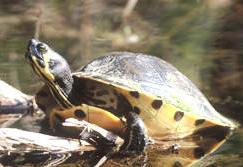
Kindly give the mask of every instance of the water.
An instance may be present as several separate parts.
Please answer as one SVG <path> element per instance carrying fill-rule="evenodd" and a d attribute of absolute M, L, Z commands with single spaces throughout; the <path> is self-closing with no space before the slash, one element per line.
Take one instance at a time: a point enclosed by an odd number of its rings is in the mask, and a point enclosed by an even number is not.
<path fill-rule="evenodd" d="M 68 60 L 73 70 L 75 70 L 92 59 L 106 53 L 113 51 L 126 51 L 141 52 L 158 56 L 170 62 L 192 80 L 206 95 L 218 111 L 242 124 L 243 121 L 242 83 L 243 46 L 242 27 L 243 3 L 239 1 L 222 0 L 218 1 L 212 0 L 208 1 L 192 0 L 185 2 L 179 0 L 169 1 L 165 0 L 157 1 L 144 0 L 137 3 L 131 13 L 125 7 L 127 1 L 116 1 L 108 0 L 95 1 L 75 0 L 71 2 L 67 1 L 12 1 L 0 0 L 0 78 L 24 92 L 30 94 L 34 94 L 42 84 L 32 71 L 24 58 L 27 41 L 33 37 L 37 37 L 51 46 Z M 243 130 L 239 129 L 215 154 L 218 166 L 242 166 Z M 203 165 L 211 162 L 210 157 Z M 163 161 L 159 157 L 158 166 Z"/>

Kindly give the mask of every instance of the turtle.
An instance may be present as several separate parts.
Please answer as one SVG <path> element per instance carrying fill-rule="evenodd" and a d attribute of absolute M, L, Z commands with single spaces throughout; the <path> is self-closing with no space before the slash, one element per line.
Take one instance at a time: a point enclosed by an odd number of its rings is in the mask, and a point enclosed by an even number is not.
<path fill-rule="evenodd" d="M 202 134 L 217 134 L 217 139 L 220 141 L 224 140 L 229 133 L 237 127 L 236 123 L 217 112 L 198 88 L 184 75 L 179 70 L 169 63 L 157 57 L 140 53 L 122 52 L 113 52 L 95 59 L 83 66 L 77 71 L 72 73 L 70 67 L 64 57 L 57 53 L 46 44 L 36 39 L 31 39 L 28 44 L 27 51 L 25 55 L 34 72 L 43 80 L 45 84 L 36 95 L 36 101 L 38 105 L 46 114 L 51 128 L 55 129 L 59 127 L 58 125 L 68 118 L 73 117 L 80 120 L 85 120 L 117 134 L 124 138 L 125 141 L 120 150 L 136 153 L 142 153 L 149 142 L 151 138 L 160 138 L 167 140 L 187 138 L 188 136 Z"/>

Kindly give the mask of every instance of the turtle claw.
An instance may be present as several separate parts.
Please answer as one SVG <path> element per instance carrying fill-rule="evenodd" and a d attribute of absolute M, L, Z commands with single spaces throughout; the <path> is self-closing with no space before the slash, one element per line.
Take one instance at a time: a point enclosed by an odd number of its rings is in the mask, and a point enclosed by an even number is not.
<path fill-rule="evenodd" d="M 147 135 L 146 134 L 146 130 L 143 122 L 139 116 L 137 115 L 139 114 L 133 113 L 132 112 L 128 114 L 127 119 L 127 127 L 128 127 L 127 131 L 128 131 L 126 136 L 125 137 L 125 141 L 121 148 L 119 152 L 122 154 L 139 154 L 143 152 L 146 145 L 147 145 L 148 139 Z"/>

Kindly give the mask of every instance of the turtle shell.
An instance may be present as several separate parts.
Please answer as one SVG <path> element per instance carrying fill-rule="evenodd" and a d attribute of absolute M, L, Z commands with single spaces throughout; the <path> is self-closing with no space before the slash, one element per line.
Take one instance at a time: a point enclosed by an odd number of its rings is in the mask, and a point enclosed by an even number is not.
<path fill-rule="evenodd" d="M 88 76 L 106 81 L 112 84 L 124 86 L 135 91 L 141 92 L 145 94 L 150 94 L 165 100 L 169 103 L 173 105 L 180 110 L 184 112 L 192 113 L 200 118 L 210 120 L 224 124 L 227 126 L 234 126 L 234 124 L 230 121 L 221 115 L 216 111 L 205 97 L 197 87 L 184 75 L 180 72 L 173 66 L 165 61 L 156 57 L 139 53 L 121 52 L 115 52 L 113 53 L 96 59 L 80 69 L 81 74 L 75 72 L 75 75 L 84 76 Z"/>
<path fill-rule="evenodd" d="M 73 75 L 83 80 L 83 79 L 94 80 L 103 84 L 108 87 L 112 86 L 127 99 L 135 111 L 141 113 L 141 116 L 148 128 L 150 136 L 160 136 L 166 134 L 177 135 L 181 133 L 181 137 L 185 136 L 203 127 L 209 127 L 217 125 L 229 128 L 234 128 L 236 127 L 235 123 L 221 115 L 216 111 L 197 87 L 185 76 L 170 64 L 156 57 L 137 53 L 121 52 L 114 52 L 114 53 L 98 58 L 89 63 Z M 184 116 L 184 120 L 180 121 Z"/>
<path fill-rule="evenodd" d="M 82 102 L 74 102 L 75 100 L 80 99 L 88 94 L 93 93 L 88 91 L 83 91 L 83 89 L 91 89 L 92 86 L 88 87 L 83 86 L 85 82 L 89 84 L 95 82 L 97 86 L 111 92 L 117 92 L 114 94 L 110 94 L 107 96 L 117 96 L 117 94 L 121 95 L 123 99 L 117 98 L 118 100 L 123 101 L 117 108 L 123 108 L 122 110 L 114 111 L 112 112 L 117 116 L 122 116 L 125 114 L 120 112 L 131 112 L 126 110 L 139 113 L 146 125 L 150 136 L 173 136 L 173 138 L 184 137 L 202 128 L 211 127 L 218 125 L 227 129 L 236 127 L 234 123 L 221 115 L 216 111 L 196 86 L 186 77 L 170 64 L 156 57 L 137 53 L 121 52 L 115 52 L 108 55 L 100 57 L 96 59 L 84 66 L 77 72 L 73 73 L 75 85 L 80 85 L 78 91 L 81 97 L 75 97 L 72 103 L 88 103 L 89 105 L 102 106 L 98 104 L 105 96 L 100 99 L 94 99 L 87 102 L 85 100 Z M 49 98 L 44 98 L 40 105 L 45 104 L 45 110 L 51 111 L 57 107 L 54 100 Z M 46 87 L 44 87 L 37 95 L 37 102 L 40 101 L 40 97 L 51 96 Z M 129 104 L 123 102 L 125 97 L 126 100 Z M 109 109 L 109 107 L 102 107 L 105 109 Z"/>

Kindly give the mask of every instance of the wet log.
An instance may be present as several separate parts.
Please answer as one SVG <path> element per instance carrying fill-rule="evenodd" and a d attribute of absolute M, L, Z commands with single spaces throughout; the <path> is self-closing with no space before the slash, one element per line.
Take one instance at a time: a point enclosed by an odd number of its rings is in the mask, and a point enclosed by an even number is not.
<path fill-rule="evenodd" d="M 73 119 L 67 119 L 64 124 L 64 126 L 69 126 L 76 127 L 82 130 L 81 135 L 83 140 L 53 136 L 11 128 L 0 128 L 0 164 L 4 165 L 25 165 L 29 164 L 34 165 L 52 165 L 56 165 L 64 163 L 68 161 L 71 162 L 75 162 L 79 160 L 87 161 L 87 157 L 83 156 L 88 152 L 93 152 L 99 150 L 99 146 L 105 147 L 111 150 L 116 146 L 120 146 L 123 142 L 123 140 L 117 136 L 112 133 L 105 130 L 97 126 L 84 121 L 80 121 Z M 105 154 L 100 157 L 105 157 Z M 97 164 L 100 159 L 97 160 Z M 104 160 L 101 165 L 105 162 Z M 90 143 L 86 142 L 89 141 Z"/>
<path fill-rule="evenodd" d="M 40 133 L 30 132 L 12 128 L 0 128 L 0 163 L 4 166 L 14 166 L 19 165 L 23 166 L 27 165 L 36 165 L 41 166 L 50 165 L 54 163 L 55 161 L 55 165 L 57 165 L 65 162 L 70 156 L 77 154 L 81 156 L 84 151 L 90 151 L 96 149 L 88 143 L 83 141 L 81 146 L 77 139 L 73 139 L 53 136 L 45 135 Z"/>
<path fill-rule="evenodd" d="M 79 151 L 89 150 L 93 150 L 96 148 L 92 147 L 88 142 L 83 141 L 81 146 L 78 139 L 73 139 L 61 137 L 47 135 L 39 133 L 31 132 L 13 128 L 1 128 L 0 131 L 0 153 L 2 154 L 6 154 L 10 155 L 12 153 L 26 153 L 35 151 L 44 152 L 48 152 L 63 153 Z"/>
<path fill-rule="evenodd" d="M 19 120 L 20 118 L 30 112 L 32 112 L 39 109 L 38 108 L 36 104 L 35 104 L 33 96 L 27 95 L 18 90 L 5 82 L 0 80 L 0 127 L 8 127 L 12 124 Z"/>

